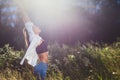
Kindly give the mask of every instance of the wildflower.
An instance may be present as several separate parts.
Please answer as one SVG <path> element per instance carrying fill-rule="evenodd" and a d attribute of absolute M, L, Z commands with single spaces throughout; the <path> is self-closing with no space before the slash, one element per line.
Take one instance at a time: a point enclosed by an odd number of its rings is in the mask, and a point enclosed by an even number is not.
<path fill-rule="evenodd" d="M 116 74 L 116 72 L 112 72 L 112 74 Z"/>

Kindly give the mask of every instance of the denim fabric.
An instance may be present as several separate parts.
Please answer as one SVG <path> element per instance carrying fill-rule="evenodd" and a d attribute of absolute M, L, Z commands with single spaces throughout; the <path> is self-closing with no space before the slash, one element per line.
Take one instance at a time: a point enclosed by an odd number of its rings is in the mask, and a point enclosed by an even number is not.
<path fill-rule="evenodd" d="M 46 76 L 47 68 L 47 64 L 43 62 L 41 62 L 35 66 L 34 69 L 34 74 L 38 76 L 36 77 L 41 77 L 42 80 L 44 80 Z"/>

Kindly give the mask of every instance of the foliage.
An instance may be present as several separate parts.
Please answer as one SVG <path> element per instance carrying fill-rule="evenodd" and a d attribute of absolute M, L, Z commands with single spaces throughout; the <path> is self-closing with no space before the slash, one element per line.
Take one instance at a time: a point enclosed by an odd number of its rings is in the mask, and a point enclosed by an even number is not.
<path fill-rule="evenodd" d="M 99 45 L 98 43 L 93 42 L 84 44 L 84 45 L 79 42 L 77 44 L 73 46 L 69 46 L 64 44 L 62 46 L 57 43 L 55 43 L 51 45 L 48 46 L 49 50 L 49 68 L 47 74 L 47 80 L 120 80 L 120 42 L 117 42 L 110 45 L 106 44 Z M 24 51 L 23 50 L 19 51 L 16 51 L 12 48 L 8 46 L 10 45 L 6 45 L 2 48 L 0 48 L 0 69 L 0 80 L 35 80 L 35 76 L 33 74 L 33 68 L 25 62 L 23 66 L 22 67 L 19 63 L 24 53 Z"/>

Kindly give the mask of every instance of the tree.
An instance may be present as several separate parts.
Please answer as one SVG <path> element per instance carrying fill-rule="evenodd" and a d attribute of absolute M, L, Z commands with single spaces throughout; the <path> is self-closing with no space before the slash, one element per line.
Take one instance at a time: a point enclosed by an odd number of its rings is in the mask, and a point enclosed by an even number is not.
<path fill-rule="evenodd" d="M 17 5 L 11 0 L 0 0 L 0 4 L 1 2 L 0 7 L 0 38 L 1 36 L 0 45 L 1 47 L 5 44 L 9 43 L 11 46 L 17 49 L 25 48 L 23 46 L 24 42 L 22 34 L 22 30 L 23 26 L 24 26 L 22 21 L 19 16 L 20 15 L 19 12 Z"/>

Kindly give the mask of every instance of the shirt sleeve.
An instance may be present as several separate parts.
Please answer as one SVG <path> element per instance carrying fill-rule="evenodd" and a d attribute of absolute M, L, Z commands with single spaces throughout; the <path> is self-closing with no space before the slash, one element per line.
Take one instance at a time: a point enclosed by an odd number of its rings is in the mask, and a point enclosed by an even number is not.
<path fill-rule="evenodd" d="M 28 35 L 30 33 L 34 34 L 32 27 L 35 25 L 31 22 L 26 22 L 25 25 L 25 27 L 28 32 Z"/>
<path fill-rule="evenodd" d="M 26 22 L 25 25 L 25 27 L 27 31 L 29 38 L 30 43 L 31 42 L 33 38 L 33 37 L 35 34 L 33 30 L 33 26 L 35 25 L 31 22 Z"/>

